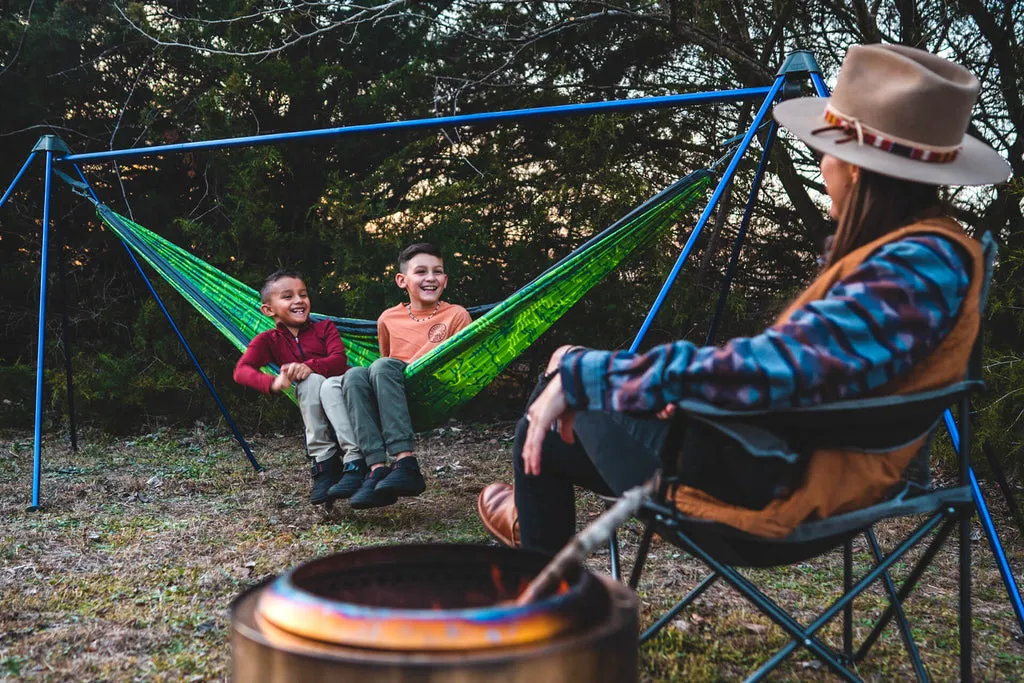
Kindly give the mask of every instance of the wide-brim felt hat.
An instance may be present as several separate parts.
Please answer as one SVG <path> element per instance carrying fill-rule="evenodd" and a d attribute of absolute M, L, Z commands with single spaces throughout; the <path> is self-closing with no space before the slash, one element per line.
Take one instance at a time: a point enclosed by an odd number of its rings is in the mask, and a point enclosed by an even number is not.
<path fill-rule="evenodd" d="M 783 101 L 774 108 L 774 117 L 780 124 L 813 149 L 883 175 L 936 185 L 983 185 L 1004 182 L 1010 175 L 1009 165 L 995 149 L 966 133 L 981 84 L 967 69 L 925 51 L 904 46 L 875 44 L 850 47 L 844 59 L 831 98 L 808 97 Z"/>

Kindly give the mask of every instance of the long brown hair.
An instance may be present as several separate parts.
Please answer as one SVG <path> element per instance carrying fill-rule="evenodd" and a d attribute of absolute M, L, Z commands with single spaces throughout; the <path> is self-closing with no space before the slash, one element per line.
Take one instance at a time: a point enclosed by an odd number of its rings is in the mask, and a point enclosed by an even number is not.
<path fill-rule="evenodd" d="M 836 233 L 831 248 L 826 268 L 856 249 L 931 212 L 937 212 L 943 209 L 938 186 L 885 176 L 860 167 L 859 177 L 852 185 L 841 212 Z"/>

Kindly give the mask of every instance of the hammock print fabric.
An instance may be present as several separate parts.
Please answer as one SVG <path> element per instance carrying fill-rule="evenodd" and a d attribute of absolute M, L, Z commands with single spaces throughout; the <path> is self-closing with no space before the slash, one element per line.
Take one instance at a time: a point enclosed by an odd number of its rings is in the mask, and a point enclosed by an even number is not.
<path fill-rule="evenodd" d="M 650 245 L 662 231 L 675 223 L 704 194 L 713 177 L 710 171 L 700 170 L 680 180 L 589 240 L 508 298 L 495 305 L 469 308 L 474 320 L 466 329 L 406 367 L 407 392 L 414 423 L 418 430 L 433 427 L 478 393 L 571 307 L 633 251 Z M 260 312 L 259 292 L 147 229 L 97 203 L 99 217 L 132 251 L 148 263 L 242 352 L 254 336 L 275 326 L 272 320 Z M 315 319 L 332 319 L 341 334 L 351 365 L 367 366 L 379 356 L 375 321 L 312 314 Z"/>

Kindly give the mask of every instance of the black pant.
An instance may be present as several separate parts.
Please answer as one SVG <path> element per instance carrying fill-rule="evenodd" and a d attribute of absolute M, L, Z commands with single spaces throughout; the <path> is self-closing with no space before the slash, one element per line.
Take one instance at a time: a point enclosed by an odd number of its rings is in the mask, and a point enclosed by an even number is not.
<path fill-rule="evenodd" d="M 652 418 L 631 417 L 627 414 L 597 411 L 577 413 L 574 426 L 575 442 L 567 445 L 556 432 L 549 432 L 543 441 L 540 476 L 528 476 L 523 472 L 522 451 L 528 424 L 524 418 L 518 422 L 513 450 L 513 461 L 515 477 L 515 500 L 519 516 L 520 536 L 523 546 L 553 553 L 562 548 L 575 533 L 575 509 L 574 484 L 604 495 L 616 495 L 649 479 L 661 465 L 658 454 L 668 426 L 668 422 Z M 534 390 L 530 403 L 539 395 L 547 383 L 542 380 Z"/>

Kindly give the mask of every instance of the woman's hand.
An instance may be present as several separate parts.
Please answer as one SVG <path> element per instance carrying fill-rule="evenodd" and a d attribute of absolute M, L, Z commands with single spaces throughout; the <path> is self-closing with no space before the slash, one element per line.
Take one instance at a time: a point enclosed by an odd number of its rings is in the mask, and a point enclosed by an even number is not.
<path fill-rule="evenodd" d="M 663 408 L 655 414 L 655 417 L 662 420 L 667 420 L 672 418 L 675 414 L 677 410 L 677 405 L 670 403 Z"/>
<path fill-rule="evenodd" d="M 573 428 L 575 412 L 568 410 L 560 376 L 556 375 L 537 398 L 530 406 L 526 416 L 529 424 L 521 456 L 523 461 L 525 474 L 535 476 L 540 475 L 543 442 L 552 425 L 557 423 L 558 430 L 563 440 L 568 443 L 573 443 Z"/>
<path fill-rule="evenodd" d="M 574 345 L 564 345 L 559 347 L 554 351 L 549 359 L 545 372 L 545 375 L 550 375 L 558 370 L 560 365 L 561 360 L 566 353 L 571 350 L 576 349 L 581 347 Z"/>

